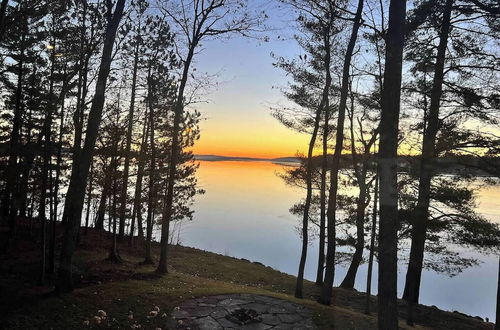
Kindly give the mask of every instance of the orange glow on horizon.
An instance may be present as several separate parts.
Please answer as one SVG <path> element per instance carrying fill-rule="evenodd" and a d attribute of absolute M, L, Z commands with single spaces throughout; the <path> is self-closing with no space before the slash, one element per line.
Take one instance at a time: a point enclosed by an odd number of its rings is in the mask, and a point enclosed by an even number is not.
<path fill-rule="evenodd" d="M 222 121 L 208 120 L 201 123 L 201 139 L 197 141 L 193 149 L 194 153 L 200 155 L 214 155 L 238 157 L 263 158 L 294 157 L 298 152 L 302 154 L 307 147 L 309 136 L 294 132 L 286 128 L 272 118 L 265 118 L 262 120 L 232 120 Z"/>

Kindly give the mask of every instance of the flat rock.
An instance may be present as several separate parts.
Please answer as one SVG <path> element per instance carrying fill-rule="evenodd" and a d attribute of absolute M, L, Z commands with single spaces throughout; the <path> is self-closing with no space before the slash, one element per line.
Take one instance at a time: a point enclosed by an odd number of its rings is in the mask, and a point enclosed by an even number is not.
<path fill-rule="evenodd" d="M 236 294 L 232 295 L 223 295 L 203 297 L 190 300 L 184 302 L 171 313 L 172 321 L 169 325 L 177 324 L 168 328 L 177 329 L 221 330 L 230 329 L 260 330 L 277 329 L 294 329 L 301 330 L 316 329 L 312 320 L 311 313 L 303 306 L 284 300 L 272 297 L 249 294 Z M 245 309 L 257 314 L 253 322 L 246 324 L 237 324 L 225 318 L 237 309 Z"/>

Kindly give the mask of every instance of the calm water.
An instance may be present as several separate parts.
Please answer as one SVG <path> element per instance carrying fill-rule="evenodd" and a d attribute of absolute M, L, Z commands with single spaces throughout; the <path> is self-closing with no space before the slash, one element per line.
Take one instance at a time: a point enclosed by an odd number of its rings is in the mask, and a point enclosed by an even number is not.
<path fill-rule="evenodd" d="M 291 205 L 304 197 L 304 191 L 287 186 L 276 174 L 283 171 L 283 166 L 265 162 L 234 162 L 230 161 L 212 162 L 202 161 L 198 174 L 200 186 L 206 190 L 206 194 L 197 198 L 195 206 L 196 213 L 193 221 L 182 225 L 180 233 L 180 240 L 182 244 L 218 253 L 259 262 L 286 273 L 296 275 L 300 252 L 300 239 L 295 228 L 299 221 L 288 212 Z M 421 304 L 434 305 L 446 310 L 455 310 L 495 320 L 496 287 L 498 270 L 498 259 L 494 256 L 481 256 L 482 264 L 478 267 L 471 268 L 452 278 L 429 271 L 424 271 L 422 283 Z M 482 214 L 495 221 L 500 221 L 500 187 L 496 186 L 481 190 L 479 210 Z M 312 242 L 307 261 L 305 275 L 307 279 L 314 280 L 317 263 L 317 242 Z M 361 266 L 358 273 L 356 289 L 365 291 L 367 266 Z M 398 286 L 400 296 L 404 285 L 405 265 L 400 265 Z M 335 279 L 336 286 L 343 278 L 346 271 L 345 267 L 338 266 Z M 376 290 L 377 270 L 375 266 L 373 282 Z"/>

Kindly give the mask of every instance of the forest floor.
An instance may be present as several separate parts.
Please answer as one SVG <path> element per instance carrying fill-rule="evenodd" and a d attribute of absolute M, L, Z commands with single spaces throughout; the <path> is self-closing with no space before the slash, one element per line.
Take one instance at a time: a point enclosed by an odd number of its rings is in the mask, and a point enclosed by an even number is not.
<path fill-rule="evenodd" d="M 55 275 L 48 275 L 45 287 L 37 285 L 40 253 L 36 239 L 19 238 L 7 253 L 0 253 L 0 329 L 76 329 L 125 328 L 165 329 L 170 313 L 185 300 L 201 296 L 242 293 L 257 294 L 279 298 L 301 304 L 311 310 L 315 324 L 321 329 L 376 329 L 376 313 L 364 314 L 366 294 L 353 290 L 334 289 L 333 306 L 325 306 L 315 303 L 320 290 L 313 282 L 304 282 L 304 299 L 293 298 L 295 277 L 257 263 L 181 246 L 170 246 L 169 274 L 161 277 L 154 274 L 154 266 L 141 264 L 143 252 L 143 242 L 135 242 L 135 248 L 130 247 L 127 239 L 118 246 L 124 263 L 118 264 L 106 260 L 111 238 L 109 233 L 91 230 L 84 236 L 83 228 L 80 243 L 74 259 L 74 277 L 77 288 L 70 294 L 52 294 Z M 416 311 L 416 328 L 405 325 L 406 303 L 399 301 L 400 328 L 404 329 L 494 329 L 494 324 L 456 312 L 446 312 L 433 307 L 419 305 Z M 100 309 L 108 315 L 98 325 L 94 316 L 98 316 Z M 158 260 L 159 244 L 153 243 L 154 258 Z M 371 310 L 376 311 L 376 296 L 371 298 Z M 0 231 L 0 242 L 5 242 L 5 231 Z M 159 314 L 150 313 L 159 308 Z"/>

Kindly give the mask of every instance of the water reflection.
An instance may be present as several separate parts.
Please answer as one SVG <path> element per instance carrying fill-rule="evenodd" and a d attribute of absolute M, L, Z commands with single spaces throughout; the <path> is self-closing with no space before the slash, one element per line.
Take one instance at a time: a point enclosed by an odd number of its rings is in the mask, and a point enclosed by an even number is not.
<path fill-rule="evenodd" d="M 295 228 L 298 220 L 288 212 L 291 205 L 304 197 L 304 191 L 287 186 L 275 173 L 284 171 L 282 166 L 268 162 L 248 162 L 228 161 L 212 162 L 202 161 L 198 174 L 200 186 L 206 190 L 206 194 L 197 198 L 195 206 L 196 213 L 194 221 L 183 225 L 180 236 L 181 244 L 219 253 L 260 262 L 283 272 L 296 275 L 300 253 L 300 240 Z M 462 273 L 452 278 L 427 271 L 423 272 L 421 300 L 422 304 L 435 305 L 446 310 L 456 310 L 494 320 L 495 311 L 497 271 L 498 260 L 493 256 L 481 256 L 482 264 L 478 267 L 466 270 Z M 500 186 L 481 189 L 479 196 L 479 212 L 491 219 L 500 222 L 498 211 L 500 207 Z M 317 242 L 313 241 L 309 250 L 305 275 L 307 279 L 314 280 L 317 261 Z M 367 265 L 362 265 L 358 272 L 356 289 L 365 290 Z M 401 296 L 404 283 L 405 265 L 399 265 L 398 289 Z M 343 279 L 346 269 L 339 266 L 336 271 L 336 286 Z M 376 290 L 377 270 L 375 265 L 373 282 Z"/>

